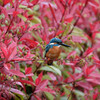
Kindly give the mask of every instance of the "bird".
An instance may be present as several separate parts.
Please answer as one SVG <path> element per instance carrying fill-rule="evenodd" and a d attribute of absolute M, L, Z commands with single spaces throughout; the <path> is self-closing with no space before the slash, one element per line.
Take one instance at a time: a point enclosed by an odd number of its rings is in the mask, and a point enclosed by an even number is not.
<path fill-rule="evenodd" d="M 57 38 L 52 38 L 49 43 L 49 44 L 46 45 L 45 52 L 45 56 L 47 59 L 47 63 L 48 65 L 52 65 L 54 60 L 58 58 L 60 56 L 61 50 L 60 46 L 71 47 L 71 46 L 64 44 L 61 39 Z"/>

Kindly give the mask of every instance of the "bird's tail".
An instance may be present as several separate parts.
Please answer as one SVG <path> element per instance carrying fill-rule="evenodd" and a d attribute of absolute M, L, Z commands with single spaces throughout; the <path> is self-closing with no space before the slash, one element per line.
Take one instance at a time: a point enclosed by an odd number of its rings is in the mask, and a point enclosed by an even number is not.
<path fill-rule="evenodd" d="M 49 59 L 47 61 L 48 66 L 49 65 L 53 65 L 53 60 Z"/>

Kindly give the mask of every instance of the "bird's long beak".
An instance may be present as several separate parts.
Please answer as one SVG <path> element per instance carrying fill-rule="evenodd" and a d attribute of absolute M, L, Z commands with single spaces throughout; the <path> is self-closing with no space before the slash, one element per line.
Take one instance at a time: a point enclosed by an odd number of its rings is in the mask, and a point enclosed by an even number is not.
<path fill-rule="evenodd" d="M 66 47 L 72 47 L 63 43 L 59 44 Z"/>

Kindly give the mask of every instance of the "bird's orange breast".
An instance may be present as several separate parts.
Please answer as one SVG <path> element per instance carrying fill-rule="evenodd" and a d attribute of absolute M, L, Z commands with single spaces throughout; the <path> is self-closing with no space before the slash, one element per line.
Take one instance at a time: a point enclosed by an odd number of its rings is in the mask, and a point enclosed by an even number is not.
<path fill-rule="evenodd" d="M 52 60 L 58 58 L 60 54 L 60 47 L 58 46 L 53 46 L 53 48 L 50 48 L 48 52 L 46 53 L 46 57 L 52 59 Z"/>

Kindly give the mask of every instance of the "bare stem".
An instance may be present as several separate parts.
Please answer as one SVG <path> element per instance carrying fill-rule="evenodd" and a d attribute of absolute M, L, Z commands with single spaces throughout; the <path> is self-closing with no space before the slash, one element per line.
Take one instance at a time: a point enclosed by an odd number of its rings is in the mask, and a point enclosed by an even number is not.
<path fill-rule="evenodd" d="M 80 18 L 81 17 L 77 17 L 77 18 L 73 26 L 73 27 L 68 34 L 71 34 L 78 22 Z M 83 12 L 88 3 L 88 0 L 86 0 L 85 4 L 81 10 L 80 14 L 81 16 Z"/>

